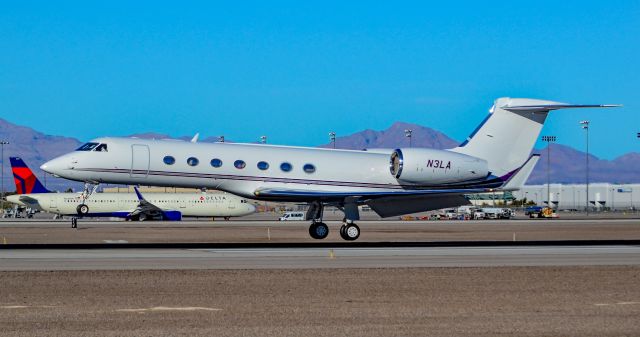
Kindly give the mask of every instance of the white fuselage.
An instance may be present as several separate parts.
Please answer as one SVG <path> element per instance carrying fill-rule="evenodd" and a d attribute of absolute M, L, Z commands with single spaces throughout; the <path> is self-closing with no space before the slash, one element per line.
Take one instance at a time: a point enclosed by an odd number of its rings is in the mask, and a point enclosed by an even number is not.
<path fill-rule="evenodd" d="M 390 153 L 249 144 L 217 143 L 195 143 L 167 140 L 152 140 L 129 138 L 99 138 L 91 142 L 109 145 L 105 152 L 85 151 L 75 151 L 55 159 L 42 166 L 44 170 L 68 179 L 92 182 L 206 188 L 222 190 L 248 198 L 261 199 L 258 190 L 267 189 L 307 190 L 357 193 L 367 191 L 385 192 L 401 190 L 419 185 L 412 182 L 403 182 L 390 173 Z M 433 184 L 454 182 L 460 175 L 469 180 L 470 171 L 464 166 L 470 164 L 468 159 L 480 161 L 474 158 L 443 150 L 422 149 L 421 155 L 427 156 L 419 161 L 426 164 L 428 160 L 444 162 L 448 165 L 404 167 L 405 172 L 418 171 L 426 177 L 432 178 Z M 473 178 L 483 179 L 487 173 L 478 171 Z M 188 165 L 189 157 L 198 159 L 198 165 Z M 163 159 L 168 156 L 176 161 L 168 165 Z M 219 160 L 222 165 L 212 165 L 213 160 Z M 283 169 L 282 165 L 290 165 L 290 170 Z M 244 161 L 244 166 L 236 161 Z"/>
<path fill-rule="evenodd" d="M 224 193 L 145 193 L 145 199 L 150 203 L 165 211 L 180 211 L 182 216 L 201 217 L 231 217 L 248 215 L 255 211 L 255 207 L 245 199 Z M 37 194 L 12 195 L 7 197 L 7 201 L 20 205 L 34 208 L 51 213 L 65 215 L 77 215 L 77 206 L 83 203 L 81 193 L 41 193 Z M 100 216 L 123 215 L 134 211 L 140 203 L 135 193 L 94 193 L 84 202 L 89 208 L 89 216 L 93 215 Z"/>

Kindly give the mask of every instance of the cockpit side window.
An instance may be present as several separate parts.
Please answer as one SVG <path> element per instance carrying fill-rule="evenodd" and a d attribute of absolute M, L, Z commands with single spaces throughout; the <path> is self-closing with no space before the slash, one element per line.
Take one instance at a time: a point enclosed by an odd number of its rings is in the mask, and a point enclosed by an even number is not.
<path fill-rule="evenodd" d="M 88 142 L 90 143 L 86 143 L 79 147 L 76 151 L 90 151 L 97 147 L 100 144 L 98 143 L 94 143 Z"/>
<path fill-rule="evenodd" d="M 106 143 L 102 143 L 98 145 L 95 149 L 96 152 L 105 152 L 109 151 L 107 149 L 107 145 Z"/>

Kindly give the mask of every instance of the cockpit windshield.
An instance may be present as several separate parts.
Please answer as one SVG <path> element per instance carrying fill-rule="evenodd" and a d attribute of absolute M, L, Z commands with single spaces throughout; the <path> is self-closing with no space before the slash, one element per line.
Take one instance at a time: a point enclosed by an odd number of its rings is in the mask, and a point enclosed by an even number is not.
<path fill-rule="evenodd" d="M 90 151 L 103 152 L 107 152 L 107 144 L 103 143 L 102 144 L 98 143 L 89 142 L 84 144 L 75 150 L 78 151 Z"/>
<path fill-rule="evenodd" d="M 90 151 L 92 150 L 100 144 L 98 143 L 93 143 L 89 142 L 84 144 L 75 150 L 78 151 Z"/>
<path fill-rule="evenodd" d="M 107 145 L 108 144 L 102 143 L 96 147 L 95 151 L 98 152 L 107 152 Z"/>

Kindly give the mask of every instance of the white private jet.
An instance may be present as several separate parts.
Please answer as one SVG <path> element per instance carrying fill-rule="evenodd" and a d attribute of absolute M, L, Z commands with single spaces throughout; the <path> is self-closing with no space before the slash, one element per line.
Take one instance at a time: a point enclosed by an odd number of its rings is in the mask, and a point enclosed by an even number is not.
<path fill-rule="evenodd" d="M 247 215 L 255 212 L 255 207 L 245 199 L 231 194 L 209 193 L 149 193 L 145 199 L 136 187 L 134 193 L 96 193 L 87 198 L 81 193 L 53 193 L 46 189 L 22 159 L 18 157 L 11 157 L 10 160 L 16 186 L 16 194 L 7 196 L 6 200 L 20 206 L 29 207 L 55 214 L 67 216 L 72 216 L 72 227 L 77 225 L 76 217 L 117 217 L 129 220 L 163 220 L 176 221 L 181 220 L 183 216 L 198 217 L 218 217 L 227 218 Z"/>
<path fill-rule="evenodd" d="M 335 205 L 345 212 L 345 221 L 339 233 L 344 240 L 356 240 L 360 234 L 360 228 L 353 222 L 359 219 L 358 205 L 366 204 L 380 216 L 387 217 L 467 204 L 464 194 L 486 192 L 506 187 L 510 179 L 526 164 L 549 111 L 566 108 L 602 108 L 616 105 L 577 105 L 534 99 L 501 98 L 496 100 L 487 118 L 460 146 L 447 150 L 419 148 L 399 148 L 390 153 L 383 151 L 359 151 L 257 144 L 203 143 L 127 138 L 98 138 L 83 145 L 75 151 L 56 158 L 40 166 L 43 170 L 57 176 L 90 184 L 109 183 L 208 188 L 223 190 L 251 199 L 310 203 L 306 218 L 312 222 L 308 232 L 313 238 L 322 239 L 328 235 L 328 226 L 322 222 L 324 205 Z"/>

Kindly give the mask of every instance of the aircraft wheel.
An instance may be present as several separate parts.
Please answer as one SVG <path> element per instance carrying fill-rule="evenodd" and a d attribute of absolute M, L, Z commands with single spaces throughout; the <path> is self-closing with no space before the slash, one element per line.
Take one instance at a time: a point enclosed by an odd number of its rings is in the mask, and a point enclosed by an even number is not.
<path fill-rule="evenodd" d="M 146 215 L 142 213 L 142 214 L 139 215 L 138 220 L 139 221 L 145 221 L 147 220 L 147 216 Z"/>
<path fill-rule="evenodd" d="M 82 204 L 77 206 L 77 213 L 81 215 L 87 214 L 89 212 L 89 208 L 86 204 Z"/>
<path fill-rule="evenodd" d="M 341 227 L 340 234 L 343 239 L 347 241 L 353 241 L 358 239 L 360 235 L 360 231 L 359 227 L 355 224 L 346 224 Z"/>
<path fill-rule="evenodd" d="M 329 229 L 327 225 L 323 223 L 319 222 L 320 223 L 312 223 L 309 228 L 309 233 L 312 238 L 317 239 L 323 239 L 327 237 L 329 233 Z"/>

